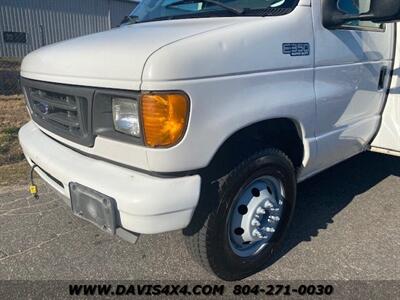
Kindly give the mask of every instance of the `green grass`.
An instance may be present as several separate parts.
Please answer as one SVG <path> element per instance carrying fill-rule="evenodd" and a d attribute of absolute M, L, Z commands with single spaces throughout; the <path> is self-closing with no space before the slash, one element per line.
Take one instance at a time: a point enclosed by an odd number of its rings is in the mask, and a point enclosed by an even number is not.
<path fill-rule="evenodd" d="M 18 134 L 18 132 L 20 128 L 16 127 L 8 127 L 10 128 L 5 128 L 3 131 L 4 134 L 6 135 L 13 136 L 17 136 Z"/>
<path fill-rule="evenodd" d="M 19 182 L 25 182 L 27 177 L 26 173 L 29 168 L 28 164 L 23 160 L 24 156 L 18 140 L 18 132 L 21 126 L 27 122 L 29 118 L 22 95 L 8 96 L 0 95 L 0 186 L 17 184 Z M 0 61 L 0 67 L 1 65 L 1 59 Z"/>
<path fill-rule="evenodd" d="M 0 163 L 13 163 L 21 160 L 23 157 L 22 153 L 19 151 L 15 151 L 16 147 L 18 147 L 18 134 L 19 128 L 15 127 L 10 127 L 3 130 L 0 135 Z"/>

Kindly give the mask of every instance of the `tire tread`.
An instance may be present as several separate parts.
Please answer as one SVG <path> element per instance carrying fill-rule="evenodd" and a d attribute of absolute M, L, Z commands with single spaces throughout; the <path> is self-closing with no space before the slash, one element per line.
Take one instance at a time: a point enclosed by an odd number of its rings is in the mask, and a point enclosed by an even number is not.
<path fill-rule="evenodd" d="M 213 263 L 214 257 L 208 255 L 209 244 L 209 239 L 207 239 L 208 229 L 211 221 L 216 213 L 217 210 L 213 210 L 208 216 L 204 224 L 198 232 L 190 236 L 185 236 L 185 243 L 189 253 L 193 259 L 193 260 L 210 273 L 213 273 L 220 277 L 223 277 L 227 280 L 233 280 L 237 279 L 235 275 L 230 279 L 228 274 L 223 270 L 217 268 L 218 264 Z M 276 148 L 268 148 L 255 153 L 244 160 L 227 174 L 218 179 L 218 194 L 221 199 L 223 196 L 223 191 L 226 191 L 225 187 L 230 185 L 232 181 L 236 178 L 239 173 L 246 169 L 246 166 L 252 161 L 257 158 L 265 156 L 278 156 L 286 162 L 288 167 L 295 173 L 295 168 L 292 162 L 284 152 Z M 213 267 L 210 265 L 213 264 Z"/>

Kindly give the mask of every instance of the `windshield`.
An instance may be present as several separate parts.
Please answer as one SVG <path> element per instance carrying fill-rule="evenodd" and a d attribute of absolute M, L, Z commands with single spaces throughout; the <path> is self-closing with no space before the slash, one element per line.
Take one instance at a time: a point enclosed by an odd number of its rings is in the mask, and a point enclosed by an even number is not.
<path fill-rule="evenodd" d="M 288 13 L 294 9 L 299 0 L 221 0 L 217 1 L 211 0 L 204 1 L 200 0 L 142 0 L 136 8 L 127 19 L 127 23 L 132 23 L 173 19 L 193 18 L 216 17 L 251 16 L 283 15 Z"/>

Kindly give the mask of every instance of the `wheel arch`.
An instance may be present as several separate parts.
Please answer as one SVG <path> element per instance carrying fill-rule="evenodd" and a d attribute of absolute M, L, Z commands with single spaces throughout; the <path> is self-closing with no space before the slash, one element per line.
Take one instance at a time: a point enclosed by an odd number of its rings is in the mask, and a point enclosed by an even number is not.
<path fill-rule="evenodd" d="M 220 175 L 225 174 L 243 160 L 257 151 L 270 147 L 279 149 L 285 153 L 291 160 L 297 170 L 301 168 L 306 154 L 306 148 L 303 128 L 299 121 L 286 117 L 280 117 L 265 120 L 254 123 L 239 129 L 234 132 L 222 142 L 215 153 L 206 169 L 215 175 L 212 176 L 218 179 Z"/>

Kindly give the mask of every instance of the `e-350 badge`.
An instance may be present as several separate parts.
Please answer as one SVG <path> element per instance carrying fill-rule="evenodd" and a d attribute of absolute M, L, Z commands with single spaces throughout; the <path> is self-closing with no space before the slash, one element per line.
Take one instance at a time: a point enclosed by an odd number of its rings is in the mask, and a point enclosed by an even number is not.
<path fill-rule="evenodd" d="M 282 50 L 283 54 L 293 56 L 309 56 L 310 54 L 310 44 L 308 43 L 283 43 L 282 46 Z"/>

